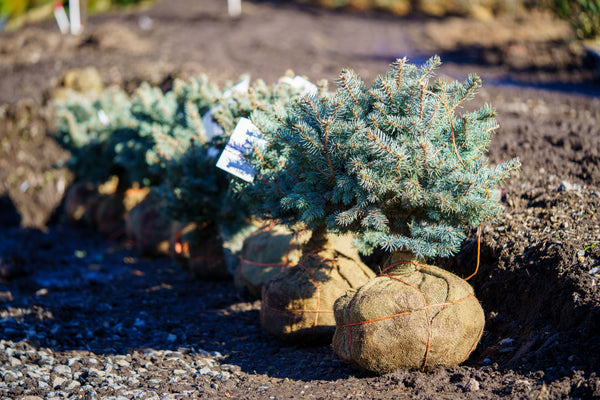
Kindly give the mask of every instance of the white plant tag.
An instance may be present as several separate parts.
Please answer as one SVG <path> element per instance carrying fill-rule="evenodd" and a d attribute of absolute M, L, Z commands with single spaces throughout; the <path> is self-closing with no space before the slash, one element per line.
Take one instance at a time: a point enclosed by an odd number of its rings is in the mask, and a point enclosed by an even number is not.
<path fill-rule="evenodd" d="M 294 78 L 284 77 L 279 80 L 280 82 L 289 84 L 291 87 L 302 90 L 302 95 L 316 95 L 318 91 L 318 87 L 314 84 L 308 80 L 300 76 L 295 76 Z"/>
<path fill-rule="evenodd" d="M 70 26 L 71 34 L 76 36 L 82 33 L 83 29 L 81 22 L 81 13 L 79 0 L 69 0 L 69 12 Z"/>
<path fill-rule="evenodd" d="M 110 124 L 110 119 L 104 111 L 103 109 L 99 109 L 97 113 L 98 118 L 101 123 L 105 126 L 106 126 Z"/>
<path fill-rule="evenodd" d="M 225 97 L 229 97 L 236 93 L 238 94 L 242 94 L 248 92 L 250 83 L 250 80 L 249 76 L 245 76 L 243 79 L 232 87 L 223 92 L 223 96 Z"/>
<path fill-rule="evenodd" d="M 212 114 L 219 110 L 222 106 L 217 105 L 206 112 L 202 117 L 202 121 L 205 129 L 207 142 L 215 137 L 221 136 L 225 133 L 222 127 L 212 118 Z M 232 87 L 228 89 L 223 93 L 223 97 L 227 98 L 237 93 L 241 94 L 249 91 L 250 77 L 244 77 L 243 79 Z M 233 99 L 229 99 L 229 102 L 233 102 Z"/>
<path fill-rule="evenodd" d="M 53 7 L 55 19 L 56 19 L 59 29 L 62 34 L 68 34 L 70 27 L 70 23 L 67 16 L 62 2 L 56 2 Z"/>
<path fill-rule="evenodd" d="M 205 129 L 207 142 L 215 137 L 223 135 L 224 131 L 220 125 L 212 118 L 212 114 L 219 110 L 221 106 L 215 106 L 205 113 L 202 118 L 202 121 Z"/>
<path fill-rule="evenodd" d="M 241 0 L 228 0 L 228 13 L 230 17 L 238 17 L 241 15 L 242 9 L 242 5 Z"/>
<path fill-rule="evenodd" d="M 244 180 L 249 183 L 253 182 L 255 172 L 253 167 L 243 156 L 250 152 L 255 146 L 262 147 L 265 142 L 258 128 L 247 118 L 241 118 L 235 128 L 226 147 L 223 151 L 217 163 L 217 167 Z"/>

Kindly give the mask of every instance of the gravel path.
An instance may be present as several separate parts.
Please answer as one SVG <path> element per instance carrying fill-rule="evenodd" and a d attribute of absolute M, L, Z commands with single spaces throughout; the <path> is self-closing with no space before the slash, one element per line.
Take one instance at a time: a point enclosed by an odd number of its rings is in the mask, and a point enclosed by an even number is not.
<path fill-rule="evenodd" d="M 271 390 L 276 395 L 275 383 L 287 382 L 300 394 L 306 382 L 325 378 L 330 381 L 357 373 L 339 362 L 328 346 L 306 349 L 285 345 L 263 334 L 258 323 L 260 303 L 234 290 L 233 282 L 200 282 L 168 259 L 140 259 L 126 242 L 108 242 L 96 233 L 58 224 L 47 233 L 36 230 L 0 229 L 0 324 L 0 398 L 139 399 L 212 398 L 216 396 L 226 398 L 240 391 L 252 391 L 260 399 Z M 299 371 L 297 362 L 306 368 Z"/>
<path fill-rule="evenodd" d="M 56 352 L 48 348 L 36 348 L 23 341 L 16 342 L 3 340 L 0 344 L 0 348 L 5 354 L 4 366 L 0 369 L 0 373 L 4 381 L 0 384 L 2 392 L 9 397 L 21 395 L 28 399 L 45 398 L 80 398 L 91 399 L 99 397 L 114 399 L 145 398 L 150 399 L 164 399 L 187 398 L 203 392 L 197 389 L 205 383 L 210 383 L 210 388 L 216 388 L 219 382 L 225 382 L 231 379 L 238 379 L 239 369 L 234 366 L 220 363 L 223 357 L 219 352 L 209 353 L 203 350 L 181 348 L 177 351 L 165 350 L 156 350 L 136 351 L 126 355 L 99 355 L 86 351 L 69 352 L 70 359 L 64 359 L 67 354 L 63 352 Z M 166 381 L 156 376 L 166 373 L 172 376 Z M 170 394 L 170 388 L 176 384 L 178 395 Z"/>
<path fill-rule="evenodd" d="M 215 341 L 211 338 L 196 340 L 197 329 L 191 321 L 194 307 L 202 314 L 200 302 L 188 301 L 189 308 L 178 303 L 177 298 L 185 288 L 175 289 L 173 280 L 189 279 L 188 275 L 166 260 L 138 260 L 132 252 L 113 243 L 106 244 L 94 233 L 77 231 L 66 227 L 57 227 L 47 234 L 36 231 L 4 231 L 0 263 L 9 274 L 9 280 L 0 284 L 0 335 L 0 395 L 2 399 L 25 398 L 149 398 L 188 398 L 212 392 L 225 382 L 240 380 L 240 366 L 228 364 L 225 356 L 216 350 L 208 351 L 198 347 L 199 342 Z M 61 235 L 65 242 L 50 242 L 50 235 Z M 177 323 L 189 313 L 188 322 Z M 163 313 L 165 307 L 171 309 Z"/>

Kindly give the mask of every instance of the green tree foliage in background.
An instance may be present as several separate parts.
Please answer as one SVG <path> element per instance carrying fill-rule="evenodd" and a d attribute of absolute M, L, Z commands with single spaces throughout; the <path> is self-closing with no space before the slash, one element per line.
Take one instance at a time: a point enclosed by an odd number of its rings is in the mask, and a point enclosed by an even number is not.
<path fill-rule="evenodd" d="M 31 9 L 55 2 L 55 0 L 0 0 L 0 15 L 4 14 L 10 17 L 15 17 L 22 14 Z M 106 9 L 112 5 L 125 6 L 136 4 L 146 0 L 87 0 L 87 6 L 90 11 L 94 11 L 98 9 Z M 67 0 L 63 3 L 67 6 L 69 1 Z"/>
<path fill-rule="evenodd" d="M 543 3 L 550 8 L 560 17 L 569 21 L 575 29 L 577 34 L 578 38 L 583 39 L 592 38 L 600 36 L 600 0 L 547 0 Z"/>

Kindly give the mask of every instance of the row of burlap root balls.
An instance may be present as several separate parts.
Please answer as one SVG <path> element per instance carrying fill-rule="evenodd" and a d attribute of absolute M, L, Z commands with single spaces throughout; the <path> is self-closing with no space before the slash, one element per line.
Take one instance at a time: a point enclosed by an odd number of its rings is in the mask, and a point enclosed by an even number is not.
<path fill-rule="evenodd" d="M 198 279 L 216 280 L 231 279 L 222 248 L 223 244 L 215 227 L 211 225 L 200 227 L 193 223 L 184 224 L 174 220 L 165 214 L 160 195 L 156 191 L 149 188 L 138 189 L 116 190 L 117 185 L 111 183 L 96 186 L 89 183 L 75 183 L 69 189 L 65 197 L 64 208 L 67 220 L 78 225 L 94 228 L 111 239 L 127 238 L 143 256 L 169 256 L 172 260 L 189 269 Z"/>
<path fill-rule="evenodd" d="M 75 183 L 69 189 L 65 197 L 64 206 L 64 212 L 67 220 L 78 225 L 90 227 L 95 229 L 112 239 L 125 237 L 131 241 L 143 256 L 170 256 L 174 260 L 183 265 L 188 266 L 193 263 L 195 257 L 207 259 L 211 258 L 193 245 L 181 241 L 183 236 L 189 236 L 197 230 L 193 224 L 182 225 L 166 216 L 160 204 L 160 197 L 152 190 L 148 188 L 140 189 L 128 189 L 121 192 L 115 190 L 116 185 L 108 184 L 96 186 L 89 183 Z M 218 256 L 212 260 L 211 265 L 223 263 L 223 258 Z M 209 272 L 204 273 L 205 277 L 218 279 L 219 276 L 211 277 Z"/>
<path fill-rule="evenodd" d="M 132 242 L 140 253 L 145 256 L 168 256 L 177 263 L 188 268 L 199 279 L 213 280 L 232 279 L 231 271 L 235 270 L 234 279 L 236 287 L 241 290 L 247 290 L 252 296 L 260 298 L 263 285 L 276 276 L 288 266 L 296 265 L 301 257 L 303 245 L 311 238 L 311 231 L 305 230 L 294 232 L 284 226 L 271 223 L 266 225 L 259 221 L 250 226 L 248 238 L 244 242 L 237 266 L 228 266 L 223 254 L 223 244 L 217 228 L 214 224 L 199 226 L 194 223 L 182 223 L 171 219 L 164 213 L 160 195 L 148 188 L 140 189 L 127 189 L 121 193 L 117 192 L 117 182 L 111 182 L 97 186 L 87 183 L 77 183 L 71 186 L 65 198 L 65 214 L 68 220 L 73 223 L 94 228 L 110 238 L 116 239 L 124 236 Z"/>
<path fill-rule="evenodd" d="M 313 231 L 300 229 L 293 231 L 286 227 L 272 223 L 258 228 L 246 238 L 234 276 L 235 287 L 263 300 L 260 320 L 264 330 L 285 341 L 313 345 L 330 343 L 335 327 L 332 304 L 348 289 L 358 287 L 374 277 L 374 273 L 362 262 L 356 249 L 352 247 L 352 236 L 319 235 L 313 237 Z M 222 245 L 216 228 L 212 225 L 200 227 L 192 223 L 185 224 L 171 220 L 161 212 L 159 196 L 146 188 L 140 196 L 140 191 L 128 190 L 120 197 L 114 192 L 101 194 L 89 185 L 74 185 L 67 195 L 66 206 L 68 219 L 91 224 L 85 216 L 98 214 L 95 208 L 99 196 L 110 198 L 114 209 L 111 216 L 103 215 L 103 225 L 112 227 L 101 232 L 114 237 L 124 230 L 118 221 L 125 220 L 125 233 L 143 255 L 153 256 L 168 255 L 176 262 L 188 268 L 197 278 L 205 280 L 227 279 L 231 277 L 222 255 Z M 135 201 L 130 198 L 132 193 L 136 195 Z M 130 203 L 128 207 L 122 205 L 126 202 Z M 124 217 L 120 218 L 120 212 L 124 212 Z"/>
<path fill-rule="evenodd" d="M 299 345 L 320 345 L 332 343 L 334 350 L 342 360 L 362 369 L 382 373 L 400 368 L 429 370 L 439 366 L 455 365 L 464 361 L 475 347 L 483 331 L 484 315 L 470 285 L 462 279 L 440 268 L 415 262 L 409 254 L 395 253 L 385 262 L 386 267 L 378 277 L 361 259 L 349 235 L 314 234 L 308 230 L 293 231 L 283 226 L 272 223 L 259 227 L 245 239 L 234 278 L 236 287 L 262 299 L 260 321 L 263 330 L 282 340 Z M 66 214 L 70 220 L 95 226 L 104 234 L 115 237 L 124 230 L 142 254 L 155 256 L 168 255 L 175 261 L 188 268 L 201 280 L 231 279 L 223 256 L 222 245 L 215 227 L 181 223 L 171 220 L 161 212 L 159 197 L 149 190 L 127 190 L 121 196 L 111 192 L 111 185 L 106 185 L 99 190 L 88 185 L 74 185 L 69 191 L 65 203 Z"/>

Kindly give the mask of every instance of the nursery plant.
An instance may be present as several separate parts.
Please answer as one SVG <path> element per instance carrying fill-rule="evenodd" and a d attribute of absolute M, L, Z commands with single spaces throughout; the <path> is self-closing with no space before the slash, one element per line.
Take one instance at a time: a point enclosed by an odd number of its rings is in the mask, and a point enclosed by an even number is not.
<path fill-rule="evenodd" d="M 83 186 L 92 188 L 114 178 L 117 183 L 114 193 L 104 196 L 99 201 L 86 201 L 86 205 L 96 210 L 88 210 L 82 214 L 96 214 L 97 225 L 108 227 L 104 233 L 113 234 L 122 231 L 124 213 L 134 206 L 129 199 L 137 196 L 137 191 L 128 189 L 134 187 L 143 188 L 161 184 L 164 174 L 165 158 L 179 156 L 182 145 L 204 134 L 200 116 L 213 106 L 221 95 L 220 90 L 203 75 L 189 81 L 175 80 L 172 90 L 165 92 L 144 82 L 131 96 L 117 87 L 109 88 L 96 97 L 87 97 L 72 90 L 65 99 L 55 101 L 56 117 L 56 140 L 72 154 L 66 164 L 75 174 L 78 190 Z M 78 202 L 69 200 L 72 196 L 68 195 L 67 204 Z M 147 210 L 152 214 L 156 214 L 156 210 Z M 146 247 L 153 248 L 151 243 Z M 80 193 L 73 190 L 72 194 Z"/>
<path fill-rule="evenodd" d="M 116 153 L 115 144 L 116 138 L 122 132 L 135 132 L 138 125 L 130 111 L 131 107 L 130 97 L 123 91 L 116 87 L 112 87 L 102 92 L 97 98 L 91 98 L 75 91 L 70 91 L 64 100 L 55 100 L 55 137 L 58 143 L 70 152 L 71 156 L 66 162 L 66 166 L 74 172 L 76 180 L 97 184 L 105 182 L 118 173 L 117 166 L 114 160 Z"/>
<path fill-rule="evenodd" d="M 56 101 L 56 137 L 58 142 L 72 154 L 67 164 L 79 180 L 100 184 L 117 175 L 119 182 L 119 191 L 134 186 L 152 186 L 161 182 L 164 170 L 163 158 L 178 156 L 180 144 L 205 135 L 200 117 L 222 97 L 219 88 L 210 82 L 206 76 L 201 76 L 187 82 L 176 79 L 172 90 L 165 92 L 144 82 L 131 96 L 117 87 L 108 88 L 96 98 L 90 98 L 76 92 L 70 92 L 66 99 Z"/>
<path fill-rule="evenodd" d="M 106 90 L 92 99 L 75 91 L 70 91 L 65 99 L 55 101 L 56 117 L 56 126 L 55 137 L 58 143 L 70 152 L 71 156 L 65 163 L 75 175 L 75 182 L 67 193 L 65 203 L 67 217 L 71 220 L 85 223 L 91 226 L 102 226 L 103 233 L 112 234 L 120 229 L 124 207 L 122 202 L 116 201 L 109 192 L 100 193 L 99 186 L 121 173 L 118 167 L 113 161 L 116 150 L 110 144 L 118 134 L 113 135 L 115 131 L 124 132 L 135 129 L 136 123 L 129 110 L 131 105 L 129 97 L 120 89 L 113 87 Z M 125 192 L 125 187 L 121 185 L 120 195 Z M 111 190 L 117 186 L 110 184 Z"/>
<path fill-rule="evenodd" d="M 247 79 L 224 91 L 222 95 L 202 117 L 205 128 L 206 135 L 189 140 L 179 142 L 179 154 L 177 158 L 163 153 L 166 168 L 164 173 L 165 181 L 160 190 L 167 215 L 182 223 L 176 235 L 182 236 L 181 232 L 186 224 L 193 224 L 195 229 L 188 229 L 187 238 L 178 237 L 179 253 L 186 249 L 189 253 L 187 257 L 193 263 L 195 259 L 201 260 L 201 264 L 193 267 L 197 275 L 203 278 L 217 277 L 222 278 L 230 277 L 234 273 L 244 238 L 255 228 L 251 220 L 251 216 L 245 204 L 234 197 L 226 172 L 216 166 L 216 162 L 225 147 L 239 120 L 250 115 L 253 110 L 261 110 L 267 112 L 277 105 L 282 105 L 306 91 L 305 85 L 294 85 L 289 82 L 292 74 L 290 70 L 285 78 L 271 86 L 259 79 L 250 85 Z M 223 248 L 225 258 L 218 255 L 209 259 L 191 253 L 201 251 L 197 246 L 204 243 L 210 237 L 215 248 Z"/>
<path fill-rule="evenodd" d="M 290 72 L 279 83 L 271 87 L 259 80 L 250 87 L 248 77 L 221 90 L 204 76 L 189 81 L 175 80 L 172 90 L 165 92 L 144 82 L 131 96 L 117 88 L 111 88 L 92 100 L 73 91 L 64 101 L 56 101 L 57 119 L 56 139 L 72 153 L 67 165 L 75 172 L 78 181 L 97 185 L 114 177 L 118 178 L 117 197 L 122 197 L 129 187 L 159 187 L 166 178 L 170 183 L 154 191 L 162 193 L 153 201 L 144 203 L 149 215 L 157 215 L 155 208 L 164 206 L 167 216 L 186 222 L 193 222 L 200 229 L 209 222 L 218 221 L 219 240 L 225 238 L 226 253 L 232 258 L 230 246 L 241 247 L 240 239 L 234 236 L 249 224 L 246 211 L 228 200 L 228 185 L 222 172 L 213 165 L 239 118 L 248 116 L 253 109 L 263 109 L 278 102 L 284 102 L 306 90 L 306 85 L 292 84 L 297 81 Z M 124 211 L 114 199 L 106 199 L 116 207 L 101 207 L 118 216 Z M 128 226 L 130 232 L 139 231 L 136 227 Z M 155 247 L 151 242 L 145 248 L 151 249 Z M 165 221 L 153 217 L 151 221 Z"/>
<path fill-rule="evenodd" d="M 254 112 L 251 117 L 266 142 L 262 146 L 256 145 L 248 155 L 255 174 L 252 183 L 237 180 L 236 190 L 265 217 L 291 222 L 301 221 L 318 234 L 325 232 L 351 233 L 363 253 L 368 254 L 378 247 L 391 254 L 378 277 L 356 290 L 350 290 L 335 302 L 336 331 L 333 340 L 334 349 L 342 360 L 375 372 L 384 372 L 399 368 L 431 368 L 437 365 L 454 365 L 464 360 L 476 345 L 483 330 L 484 314 L 468 283 L 444 270 L 424 263 L 426 259 L 438 256 L 446 257 L 458 252 L 468 227 L 476 227 L 501 215 L 502 205 L 490 192 L 520 166 L 517 159 L 490 168 L 485 154 L 497 125 L 493 108 L 487 105 L 475 111 L 456 114 L 459 107 L 474 96 L 482 81 L 476 75 L 469 76 L 465 82 L 430 81 L 441 62 L 436 56 L 420 67 L 408 63 L 406 59 L 398 60 L 369 87 L 351 70 L 343 71 L 337 82 L 338 89 L 333 95 L 307 96 L 273 114 Z"/>

